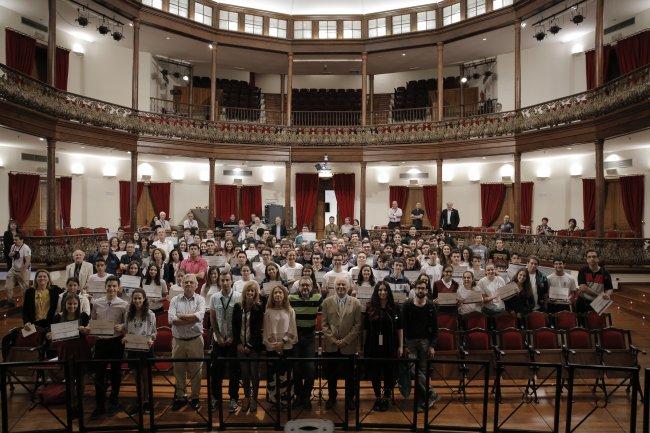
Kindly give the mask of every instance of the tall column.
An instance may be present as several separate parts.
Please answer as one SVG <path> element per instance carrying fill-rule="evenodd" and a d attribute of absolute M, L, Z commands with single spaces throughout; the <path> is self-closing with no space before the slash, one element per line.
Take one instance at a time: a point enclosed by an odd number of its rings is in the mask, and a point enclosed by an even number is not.
<path fill-rule="evenodd" d="M 56 166 L 55 168 L 56 160 L 56 140 L 49 138 L 47 140 L 47 232 L 48 236 L 55 236 L 57 214 L 56 211 Z"/>
<path fill-rule="evenodd" d="M 188 117 L 192 119 L 193 109 L 193 68 L 191 65 L 189 68 L 189 87 L 188 108 Z"/>
<path fill-rule="evenodd" d="M 291 182 L 292 178 L 291 173 L 291 162 L 286 160 L 285 165 L 285 199 L 284 220 L 285 226 L 289 227 L 291 219 Z M 301 227 L 296 229 L 300 232 Z"/>
<path fill-rule="evenodd" d="M 595 225 L 597 237 L 604 237 L 605 230 L 604 225 L 605 197 L 604 158 L 604 139 L 597 139 L 595 142 L 595 167 L 596 171 L 595 182 Z"/>
<path fill-rule="evenodd" d="M 214 222 L 215 218 L 215 196 L 214 192 L 215 176 L 215 158 L 211 157 L 213 158 L 209 158 L 209 188 L 208 195 L 209 193 L 208 202 L 208 213 L 209 217 L 208 226 L 209 228 L 213 227 Z"/>
<path fill-rule="evenodd" d="M 596 9 L 596 20 L 595 43 L 595 83 L 597 87 L 602 85 L 604 82 L 603 71 L 604 61 L 604 51 L 603 44 L 604 32 L 603 28 L 604 24 L 604 0 L 597 0 Z"/>
<path fill-rule="evenodd" d="M 514 24 L 515 36 L 514 66 L 514 84 L 515 88 L 514 90 L 515 108 L 517 110 L 521 108 L 521 20 L 517 19 Z"/>
<path fill-rule="evenodd" d="M 138 109 L 139 95 L 138 87 L 139 85 L 139 55 L 140 33 L 140 21 L 137 17 L 133 21 L 133 49 L 132 72 L 132 109 L 136 110 Z"/>
<path fill-rule="evenodd" d="M 280 124 L 283 125 L 285 124 L 285 74 L 281 74 L 280 77 Z"/>
<path fill-rule="evenodd" d="M 366 203 L 366 172 L 367 164 L 365 161 L 361 161 L 360 190 L 360 226 L 365 229 Z"/>
<path fill-rule="evenodd" d="M 518 234 L 521 232 L 521 152 L 515 152 L 513 156 L 514 160 L 514 183 L 513 187 L 514 197 L 513 221 L 514 227 L 514 232 Z"/>
<path fill-rule="evenodd" d="M 363 52 L 362 55 L 361 81 L 361 126 L 365 126 L 367 121 L 366 117 L 367 115 L 367 56 L 368 58 L 367 52 Z"/>
<path fill-rule="evenodd" d="M 131 231 L 134 232 L 137 230 L 137 178 L 138 156 L 138 153 L 136 149 L 131 152 L 131 164 L 130 187 L 130 223 Z"/>
<path fill-rule="evenodd" d="M 443 159 L 436 159 L 437 169 L 436 173 L 437 179 L 436 186 L 437 184 L 436 193 L 437 191 L 436 200 L 436 211 L 439 215 L 442 210 L 443 202 L 443 178 L 442 174 L 443 166 Z M 429 216 L 431 222 L 431 218 L 436 218 L 437 215 Z"/>
<path fill-rule="evenodd" d="M 217 43 L 213 41 L 212 45 L 211 60 L 211 73 L 210 77 L 211 81 L 210 95 L 210 121 L 217 121 L 217 101 L 216 103 L 217 95 Z"/>
<path fill-rule="evenodd" d="M 47 63 L 47 84 L 54 87 L 56 78 L 56 12 L 56 0 L 48 0 L 48 17 L 49 21 L 48 30 Z"/>
<path fill-rule="evenodd" d="M 444 93 L 443 86 L 444 77 L 443 74 L 443 61 L 443 48 L 444 50 L 443 42 L 438 42 L 437 45 L 437 120 L 443 120 L 443 106 L 444 100 L 443 93 Z"/>
<path fill-rule="evenodd" d="M 291 127 L 292 121 L 291 123 L 292 103 L 292 90 L 293 68 L 293 53 L 288 53 L 288 62 L 287 85 L 287 114 L 286 125 Z"/>
<path fill-rule="evenodd" d="M 460 78 L 461 76 L 460 85 L 460 116 L 464 118 L 464 84 L 462 80 L 464 76 L 465 71 L 464 66 L 463 64 L 460 64 L 459 68 Z"/>
<path fill-rule="evenodd" d="M 370 74 L 368 78 L 369 78 L 369 84 L 368 82 L 369 88 L 369 101 L 370 119 L 370 123 L 371 125 L 375 123 L 374 120 L 374 75 Z"/>

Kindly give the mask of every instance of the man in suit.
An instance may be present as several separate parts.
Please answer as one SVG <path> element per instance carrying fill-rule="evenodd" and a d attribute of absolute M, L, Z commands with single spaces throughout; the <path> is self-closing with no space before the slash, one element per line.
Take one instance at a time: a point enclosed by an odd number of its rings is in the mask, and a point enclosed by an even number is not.
<path fill-rule="evenodd" d="M 66 280 L 71 277 L 75 277 L 79 280 L 80 286 L 80 290 L 86 287 L 89 278 L 93 273 L 93 266 L 91 263 L 84 261 L 85 257 L 84 251 L 80 250 L 75 250 L 72 255 L 73 259 L 73 263 L 67 265 L 66 270 Z"/>
<path fill-rule="evenodd" d="M 276 215 L 274 225 L 271 226 L 270 234 L 275 237 L 279 240 L 287 236 L 287 230 L 280 217 Z"/>
<path fill-rule="evenodd" d="M 238 227 L 233 230 L 233 235 L 235 239 L 236 242 L 240 244 L 244 242 L 245 242 L 247 234 L 248 228 L 247 228 L 244 220 L 240 219 L 238 222 Z"/>
<path fill-rule="evenodd" d="M 350 287 L 348 278 L 337 277 L 335 281 L 336 296 L 327 297 L 322 305 L 322 323 L 324 339 L 324 351 L 326 357 L 347 357 L 352 358 L 357 352 L 362 323 L 361 305 L 358 299 L 348 294 Z M 325 407 L 330 410 L 336 405 L 337 391 L 337 380 L 343 377 L 346 381 L 345 389 L 348 410 L 354 410 L 355 406 L 353 399 L 355 394 L 355 389 L 352 362 L 338 362 L 334 361 L 326 364 L 329 397 Z"/>
<path fill-rule="evenodd" d="M 453 231 L 457 230 L 460 220 L 459 214 L 458 210 L 454 209 L 452 201 L 447 203 L 447 208 L 442 211 L 440 218 L 440 228 L 446 231 Z"/>

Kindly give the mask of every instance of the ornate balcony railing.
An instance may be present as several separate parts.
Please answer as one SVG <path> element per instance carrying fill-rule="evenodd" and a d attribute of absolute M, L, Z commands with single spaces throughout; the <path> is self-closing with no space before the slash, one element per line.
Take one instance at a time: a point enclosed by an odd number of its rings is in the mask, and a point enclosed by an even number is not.
<path fill-rule="evenodd" d="M 150 111 L 155 113 L 176 115 L 179 116 L 201 119 L 208 119 L 210 114 L 210 106 L 208 105 L 191 104 L 179 102 L 171 100 L 156 98 L 151 97 L 150 100 Z"/>
<path fill-rule="evenodd" d="M 646 101 L 650 98 L 650 66 L 640 68 L 599 88 L 516 110 L 441 121 L 371 126 L 290 127 L 241 122 L 215 122 L 172 115 L 140 111 L 56 89 L 0 64 L 0 98 L 63 119 L 84 124 L 127 131 L 138 135 L 241 144 L 245 143 L 296 146 L 327 145 L 369 145 L 378 146 L 386 144 L 423 143 L 506 137 L 523 132 L 571 124 L 590 119 L 639 102 Z"/>

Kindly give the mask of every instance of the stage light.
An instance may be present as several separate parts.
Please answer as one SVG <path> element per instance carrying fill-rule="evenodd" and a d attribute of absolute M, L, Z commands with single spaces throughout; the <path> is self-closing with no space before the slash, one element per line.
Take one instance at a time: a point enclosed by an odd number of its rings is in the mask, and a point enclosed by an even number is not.
<path fill-rule="evenodd" d="M 104 20 L 102 22 L 97 28 L 98 32 L 102 35 L 104 36 L 110 33 L 110 29 Z"/>
<path fill-rule="evenodd" d="M 119 42 L 120 41 L 124 38 L 124 36 L 121 30 L 122 30 L 121 28 L 117 28 L 113 30 L 112 36 L 114 40 Z"/>
<path fill-rule="evenodd" d="M 540 42 L 545 38 L 546 34 L 543 30 L 540 30 L 534 34 L 534 38 L 538 41 Z"/>
<path fill-rule="evenodd" d="M 463 76 L 462 78 L 461 76 L 460 82 L 464 84 L 467 83 L 468 79 L 467 77 Z"/>
<path fill-rule="evenodd" d="M 472 79 L 477 80 L 482 76 L 477 72 L 474 72 L 472 76 Z"/>
<path fill-rule="evenodd" d="M 551 24 L 548 30 L 551 34 L 555 35 L 560 32 L 561 28 L 562 29 L 559 25 L 557 19 L 555 19 L 551 21 Z"/>
<path fill-rule="evenodd" d="M 89 19 L 86 17 L 81 15 L 74 21 L 77 22 L 79 26 L 84 27 L 86 27 L 89 23 Z"/>
<path fill-rule="evenodd" d="M 184 80 L 182 81 L 189 81 L 189 79 L 188 75 L 183 75 L 182 79 Z"/>
<path fill-rule="evenodd" d="M 583 22 L 585 18 L 583 14 L 582 8 L 578 8 L 577 5 L 572 8 L 571 16 L 571 20 L 574 24 L 578 25 Z"/>

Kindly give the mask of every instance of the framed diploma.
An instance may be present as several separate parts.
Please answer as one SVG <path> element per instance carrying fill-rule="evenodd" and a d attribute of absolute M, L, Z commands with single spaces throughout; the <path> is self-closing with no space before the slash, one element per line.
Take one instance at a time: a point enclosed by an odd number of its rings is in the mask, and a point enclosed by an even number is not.
<path fill-rule="evenodd" d="M 91 335 L 98 336 L 114 336 L 114 322 L 106 320 L 91 320 L 89 324 L 90 331 Z"/>
<path fill-rule="evenodd" d="M 356 296 L 359 300 L 361 304 L 361 308 L 362 312 L 365 312 L 367 303 L 371 299 L 373 291 L 373 287 L 367 286 L 355 286 Z"/>
<path fill-rule="evenodd" d="M 163 286 L 150 284 L 151 285 L 144 285 L 143 288 L 148 298 L 157 299 L 161 299 L 162 297 L 162 287 Z"/>
<path fill-rule="evenodd" d="M 439 293 L 438 296 L 438 305 L 445 306 L 452 306 L 457 304 L 458 300 L 457 294 L 455 293 Z"/>
<path fill-rule="evenodd" d="M 79 322 L 76 320 L 73 321 L 51 324 L 51 338 L 53 342 L 67 340 L 77 338 L 79 337 Z"/>
<path fill-rule="evenodd" d="M 472 291 L 463 299 L 463 303 L 465 304 L 476 303 L 482 303 L 483 301 L 482 293 L 480 292 Z"/>
<path fill-rule="evenodd" d="M 549 289 L 549 298 L 555 300 L 561 300 L 565 301 L 569 299 L 570 292 L 568 287 L 551 286 Z"/>
<path fill-rule="evenodd" d="M 140 287 L 141 278 L 140 276 L 122 275 L 120 278 L 120 283 L 123 288 L 131 288 L 131 289 Z"/>
<path fill-rule="evenodd" d="M 515 296 L 519 293 L 519 288 L 517 284 L 513 282 L 512 282 L 498 288 L 497 290 L 498 294 L 502 301 L 511 298 Z"/>
<path fill-rule="evenodd" d="M 144 336 L 132 334 L 128 334 L 124 337 L 126 338 L 125 349 L 129 350 L 138 351 L 150 351 L 149 342 L 149 336 Z"/>

